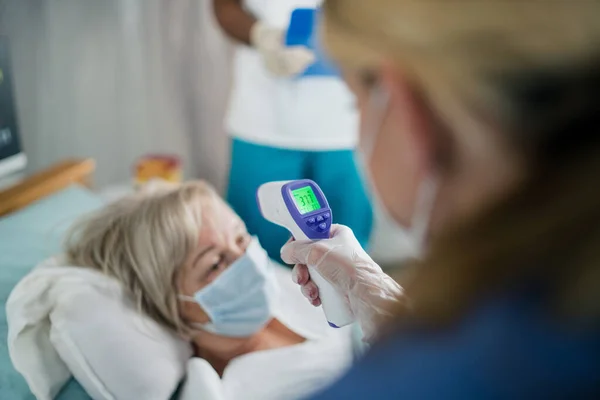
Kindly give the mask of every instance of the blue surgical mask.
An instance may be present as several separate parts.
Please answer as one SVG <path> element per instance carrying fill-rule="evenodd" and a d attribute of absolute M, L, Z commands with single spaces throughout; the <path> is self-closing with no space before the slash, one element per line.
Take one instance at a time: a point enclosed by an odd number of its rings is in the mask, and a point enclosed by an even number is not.
<path fill-rule="evenodd" d="M 197 324 L 199 328 L 212 333 L 229 337 L 249 337 L 261 330 L 272 318 L 276 300 L 279 291 L 274 269 L 266 252 L 260 245 L 257 239 L 253 238 L 244 255 L 237 260 L 215 279 L 212 283 L 195 293 L 194 297 L 180 296 L 181 300 L 197 302 L 210 318 L 211 322 L 204 324 Z"/>

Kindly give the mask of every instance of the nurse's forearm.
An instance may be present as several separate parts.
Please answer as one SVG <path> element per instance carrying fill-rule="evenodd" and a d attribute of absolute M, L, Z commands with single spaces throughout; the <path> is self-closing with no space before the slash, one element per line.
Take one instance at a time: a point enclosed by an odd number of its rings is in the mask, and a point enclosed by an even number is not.
<path fill-rule="evenodd" d="M 251 29 L 257 19 L 242 8 L 241 0 L 213 0 L 213 6 L 216 18 L 219 24 L 228 36 L 238 41 L 248 45 L 250 44 L 250 35 Z"/>

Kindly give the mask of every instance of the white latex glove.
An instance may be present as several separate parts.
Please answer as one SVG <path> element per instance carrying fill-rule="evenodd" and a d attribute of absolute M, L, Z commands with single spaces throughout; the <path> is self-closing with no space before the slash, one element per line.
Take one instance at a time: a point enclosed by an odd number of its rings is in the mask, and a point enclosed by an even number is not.
<path fill-rule="evenodd" d="M 297 75 L 301 73 L 316 60 L 314 53 L 304 46 L 298 46 L 286 47 L 284 44 L 284 30 L 273 28 L 266 25 L 259 21 L 254 24 L 250 33 L 250 41 L 252 46 L 262 55 L 266 68 L 274 75 L 280 77 L 289 77 Z"/>
<path fill-rule="evenodd" d="M 333 225 L 331 229 L 331 239 L 316 241 L 290 241 L 281 250 L 282 259 L 287 263 L 296 265 L 293 272 L 293 280 L 301 286 L 302 293 L 315 306 L 321 305 L 317 287 L 310 279 L 307 264 L 316 269 L 336 290 L 347 298 L 350 307 L 365 336 L 364 341 L 370 341 L 375 338 L 380 325 L 391 317 L 391 311 L 402 298 L 403 291 L 399 284 L 386 274 L 380 268 L 366 253 L 358 242 L 350 228 L 340 225 Z"/>

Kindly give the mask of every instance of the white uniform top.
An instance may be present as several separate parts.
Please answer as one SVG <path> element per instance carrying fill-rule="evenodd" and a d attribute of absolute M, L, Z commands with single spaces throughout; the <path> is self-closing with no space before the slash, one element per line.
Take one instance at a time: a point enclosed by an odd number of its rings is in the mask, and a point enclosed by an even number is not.
<path fill-rule="evenodd" d="M 226 127 L 231 136 L 258 144 L 284 148 L 304 150 L 329 150 L 354 148 L 357 141 L 359 122 L 353 96 L 342 79 L 331 77 L 276 78 L 267 71 L 259 53 L 248 46 L 238 45 L 234 56 L 233 85 L 226 121 Z M 257 18 L 270 26 L 287 29 L 292 11 L 297 8 L 314 8 L 319 6 L 323 0 L 244 0 L 245 8 Z"/>

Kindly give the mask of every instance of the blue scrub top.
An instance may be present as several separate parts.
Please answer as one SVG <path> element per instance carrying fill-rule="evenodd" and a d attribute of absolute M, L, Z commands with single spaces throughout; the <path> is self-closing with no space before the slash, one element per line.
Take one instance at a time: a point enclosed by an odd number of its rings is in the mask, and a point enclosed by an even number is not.
<path fill-rule="evenodd" d="M 318 400 L 347 399 L 481 399 L 600 398 L 600 326 L 578 331 L 551 318 L 536 302 L 521 296 L 507 296 L 489 302 L 475 310 L 460 323 L 440 331 L 398 333 L 387 341 L 379 344 L 344 377 L 333 386 L 312 399 Z"/>

